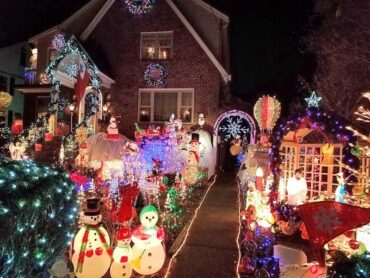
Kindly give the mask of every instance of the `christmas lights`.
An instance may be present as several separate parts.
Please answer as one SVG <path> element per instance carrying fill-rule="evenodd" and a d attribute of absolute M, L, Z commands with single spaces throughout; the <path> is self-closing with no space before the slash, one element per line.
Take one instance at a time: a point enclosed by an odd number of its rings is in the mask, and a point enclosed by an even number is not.
<path fill-rule="evenodd" d="M 167 77 L 168 76 L 167 71 L 163 65 L 155 63 L 150 63 L 147 67 L 144 73 L 144 79 L 149 86 L 156 87 L 162 87 L 165 85 Z"/>
<path fill-rule="evenodd" d="M 307 127 L 322 132 L 331 140 L 340 142 L 343 146 L 343 158 L 342 163 L 353 169 L 359 169 L 359 159 L 351 153 L 351 148 L 350 144 L 355 144 L 357 140 L 357 136 L 351 131 L 346 129 L 344 120 L 332 113 L 312 108 L 307 108 L 304 112 L 290 118 L 282 124 L 281 122 L 275 130 L 272 137 L 273 139 L 271 148 L 269 152 L 271 166 L 270 166 L 274 175 L 274 181 L 270 195 L 270 205 L 274 208 L 277 204 L 277 195 L 280 177 L 280 170 L 281 158 L 279 151 L 283 138 L 289 131 L 295 131 L 300 128 Z M 350 169 L 346 169 L 343 174 L 348 178 L 347 180 L 348 184 L 356 184 L 356 177 L 352 175 L 352 171 Z"/>
<path fill-rule="evenodd" d="M 56 169 L 40 165 L 31 161 L 12 161 L 0 160 L 0 219 L 2 223 L 0 230 L 1 234 L 0 241 L 0 264 L 1 274 L 7 277 L 21 277 L 26 274 L 35 277 L 44 270 L 46 266 L 64 251 L 73 236 L 78 208 L 73 195 L 73 185 L 69 180 L 67 174 Z"/>
<path fill-rule="evenodd" d="M 131 14 L 136 15 L 140 15 L 149 13 L 152 9 L 156 1 L 157 0 L 124 0 L 126 6 Z"/>

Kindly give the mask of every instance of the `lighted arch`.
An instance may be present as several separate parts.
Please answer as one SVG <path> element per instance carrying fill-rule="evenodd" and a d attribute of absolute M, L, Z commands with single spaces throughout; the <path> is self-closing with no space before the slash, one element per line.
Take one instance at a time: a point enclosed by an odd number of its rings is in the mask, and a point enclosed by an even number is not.
<path fill-rule="evenodd" d="M 233 116 L 237 116 L 246 120 L 250 127 L 249 136 L 250 134 L 249 143 L 251 144 L 255 144 L 256 140 L 256 125 L 254 119 L 247 113 L 243 111 L 237 110 L 232 110 L 225 112 L 219 116 L 215 123 L 213 133 L 213 156 L 214 158 L 211 163 L 212 163 L 209 168 L 210 174 L 211 175 L 215 174 L 217 159 L 216 160 L 218 148 L 219 128 L 220 124 L 225 118 Z"/>
<path fill-rule="evenodd" d="M 247 113 L 243 111 L 237 110 L 232 110 L 224 113 L 219 116 L 215 124 L 213 133 L 214 137 L 214 138 L 218 136 L 218 133 L 220 124 L 225 118 L 233 116 L 237 116 L 246 120 L 251 128 L 250 133 L 249 131 L 250 137 L 250 141 L 249 139 L 250 144 L 254 144 L 255 143 L 256 131 L 256 125 L 253 118 Z"/>

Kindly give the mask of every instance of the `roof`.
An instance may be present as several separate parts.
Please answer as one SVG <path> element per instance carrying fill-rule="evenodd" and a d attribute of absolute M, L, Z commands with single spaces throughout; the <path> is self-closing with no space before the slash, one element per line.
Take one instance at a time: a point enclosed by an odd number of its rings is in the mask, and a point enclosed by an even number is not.
<path fill-rule="evenodd" d="M 88 24 L 81 33 L 79 37 L 82 42 L 87 40 L 87 39 L 111 7 L 116 0 L 92 0 L 79 10 L 60 24 L 53 27 L 29 39 L 29 42 L 33 42 L 46 35 L 61 30 L 66 26 L 79 18 L 83 14 L 94 6 L 97 5 L 101 5 L 100 9 L 95 14 L 90 22 L 83 22 Z M 227 83 L 232 79 L 230 74 L 211 51 L 209 45 L 206 44 L 204 40 L 195 29 L 184 14 L 174 2 L 173 0 L 164 0 L 168 4 L 196 41 L 219 72 L 224 82 Z M 203 8 L 227 24 L 229 21 L 229 17 L 215 8 L 208 4 L 202 0 L 190 0 Z"/>
<path fill-rule="evenodd" d="M 185 26 L 190 33 L 220 73 L 225 84 L 231 80 L 231 76 L 220 62 L 215 56 L 212 52 L 209 47 L 194 28 L 182 12 L 175 3 L 171 0 L 165 0 L 167 3 Z M 84 41 L 87 39 L 111 7 L 116 0 L 106 0 L 105 4 L 90 23 L 81 36 L 81 40 Z M 201 0 L 192 0 L 203 7 L 207 9 L 207 11 L 211 12 L 215 15 L 220 18 L 227 23 L 229 20 L 227 16 L 203 1 Z"/>

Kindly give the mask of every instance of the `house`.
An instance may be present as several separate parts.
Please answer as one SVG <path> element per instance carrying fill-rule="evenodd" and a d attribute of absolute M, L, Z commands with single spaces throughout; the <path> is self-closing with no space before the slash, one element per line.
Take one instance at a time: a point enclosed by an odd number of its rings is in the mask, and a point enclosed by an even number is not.
<path fill-rule="evenodd" d="M 24 67 L 26 64 L 28 57 L 27 55 L 28 51 L 28 45 L 25 43 L 19 43 L 0 49 L 0 92 L 8 92 L 12 97 L 12 102 L 6 114 L 6 125 L 10 127 L 13 121 L 16 114 L 23 115 L 23 95 L 15 89 L 17 85 L 20 85 L 24 83 Z"/>
<path fill-rule="evenodd" d="M 69 102 L 75 104 L 76 110 L 70 113 L 73 123 L 86 122 L 87 109 L 92 109 L 85 101 L 87 95 L 100 100 L 100 107 L 96 106 L 89 120 L 93 125 L 95 131 L 104 130 L 103 122 L 109 119 L 108 115 L 120 116 L 119 127 L 120 132 L 130 138 L 134 138 L 135 122 L 144 129 L 150 125 L 161 126 L 173 113 L 182 120 L 184 126 L 193 130 L 198 128 L 198 115 L 203 114 L 206 120 L 205 129 L 212 133 L 214 149 L 218 158 L 217 147 L 222 140 L 223 132 L 238 123 L 243 122 L 249 128 L 243 128 L 242 136 L 247 131 L 251 143 L 255 142 L 256 128 L 253 118 L 244 111 L 249 108 L 244 104 L 230 97 L 229 84 L 231 78 L 228 30 L 230 18 L 202 0 L 155 0 L 139 1 L 92 0 L 60 25 L 58 25 L 28 40 L 37 50 L 37 62 L 31 67 L 36 81 L 19 88 L 25 95 L 25 120 L 26 124 L 46 112 L 46 102 L 51 102 L 53 112 L 49 126 L 52 133 L 60 134 L 60 125 L 69 125 L 69 109 L 61 104 Z M 82 98 L 76 101 L 73 97 L 82 65 L 90 75 L 90 83 Z M 73 43 L 78 50 L 59 51 L 53 42 L 64 36 L 60 34 L 64 34 L 65 43 Z M 52 80 L 47 81 L 44 77 L 46 72 Z"/>
<path fill-rule="evenodd" d="M 137 15 L 130 12 L 125 1 L 103 0 L 92 0 L 64 22 L 32 38 L 28 41 L 37 51 L 37 62 L 29 69 L 31 78 L 26 85 L 17 88 L 25 95 L 26 106 L 24 115 L 26 124 L 45 112 L 53 87 L 45 77 L 45 70 L 58 53 L 52 42 L 62 31 L 67 42 L 72 35 L 99 70 L 99 77 L 102 81 L 102 102 L 106 102 L 106 96 L 109 91 L 109 114 L 121 116 L 120 132 L 133 138 L 135 122 L 145 127 L 149 124 L 162 124 L 173 113 L 182 119 L 185 125 L 191 126 L 197 123 L 198 115 L 203 112 L 209 125 L 213 126 L 219 114 L 220 101 L 224 89 L 231 79 L 229 61 L 228 30 L 229 17 L 201 0 L 156 0 L 149 13 Z M 61 91 L 71 99 L 76 78 L 66 77 L 67 71 L 58 66 Z M 163 73 L 167 78 L 156 85 L 156 81 Z M 147 70 L 146 81 L 144 74 Z M 71 62 L 65 59 L 65 63 Z"/>

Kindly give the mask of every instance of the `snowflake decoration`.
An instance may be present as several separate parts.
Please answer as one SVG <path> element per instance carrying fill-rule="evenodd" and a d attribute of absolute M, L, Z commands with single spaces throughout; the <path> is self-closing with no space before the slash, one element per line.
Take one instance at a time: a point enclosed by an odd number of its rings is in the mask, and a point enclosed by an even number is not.
<path fill-rule="evenodd" d="M 226 136 L 225 137 L 225 141 L 227 141 L 233 138 L 236 138 L 239 134 L 239 136 L 243 134 L 248 132 L 250 130 L 247 128 L 243 127 L 242 119 L 238 117 L 237 116 L 236 121 L 232 121 L 234 120 L 230 117 L 228 117 L 226 126 L 222 126 L 221 125 L 220 130 L 224 132 Z"/>
<path fill-rule="evenodd" d="M 337 227 L 341 225 L 341 222 L 334 211 L 328 211 L 323 208 L 320 208 L 314 215 L 314 220 L 317 226 L 317 229 L 321 231 L 322 233 L 330 235 Z"/>
<path fill-rule="evenodd" d="M 313 91 L 310 97 L 306 98 L 305 99 L 306 103 L 307 101 L 307 105 L 310 109 L 310 107 L 314 107 L 318 108 L 319 106 L 319 102 L 321 101 L 322 97 L 316 96 L 316 92 L 314 91 Z"/>
<path fill-rule="evenodd" d="M 126 0 L 124 1 L 126 5 L 126 6 L 131 14 L 135 15 L 148 14 L 152 9 L 156 1 L 157 0 Z"/>
<path fill-rule="evenodd" d="M 64 47 L 65 47 L 66 44 L 65 37 L 64 33 L 60 33 L 56 35 L 55 35 L 52 41 L 52 47 L 58 50 Z"/>

